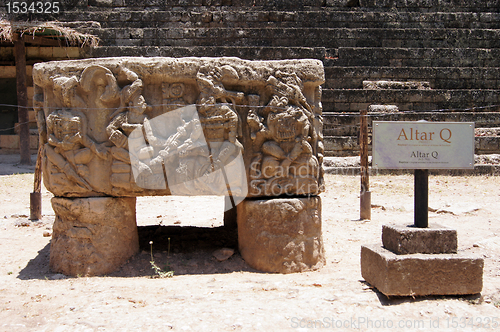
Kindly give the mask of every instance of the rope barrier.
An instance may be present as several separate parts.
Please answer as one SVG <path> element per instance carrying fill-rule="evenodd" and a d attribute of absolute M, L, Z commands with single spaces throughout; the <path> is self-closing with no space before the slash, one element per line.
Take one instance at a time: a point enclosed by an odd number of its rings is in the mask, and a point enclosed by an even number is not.
<path fill-rule="evenodd" d="M 494 105 L 481 106 L 466 108 L 435 109 L 429 110 L 407 111 L 399 111 L 396 113 L 386 113 L 389 114 L 414 113 L 416 114 L 430 112 L 462 112 L 479 110 L 491 108 L 497 108 L 500 113 L 500 104 L 496 104 Z M 255 105 L 235 104 L 239 107 L 256 108 L 263 108 L 270 107 L 276 109 L 286 109 L 289 107 L 282 107 L 262 105 Z M 184 107 L 189 105 L 202 106 L 204 104 L 184 104 L 166 103 L 168 104 L 163 104 L 147 105 L 151 107 L 173 106 Z M 1 104 L 0 102 L 0 107 L 8 107 L 17 108 L 32 109 L 35 107 L 6 104 Z M 330 115 L 331 114 L 337 114 L 340 116 L 352 116 L 356 114 L 356 112 L 350 112 L 349 114 L 345 114 L 345 112 L 324 112 Z M 84 108 L 72 107 L 69 109 L 78 110 L 97 110 L 102 108 L 90 108 L 86 107 Z M 62 109 L 65 107 L 43 107 L 50 109 Z M 233 105 L 232 103 L 216 103 L 221 104 Z M 140 108 L 140 106 L 134 107 L 127 106 L 127 108 Z"/>
<path fill-rule="evenodd" d="M 5 131 L 9 131 L 15 129 L 21 125 L 24 124 L 29 124 L 29 120 L 28 122 L 18 123 L 13 127 L 2 129 L 0 129 L 0 132 Z"/>
<path fill-rule="evenodd" d="M 347 113 L 327 112 L 323 113 L 323 115 L 338 117 L 359 117 L 363 116 L 370 117 L 377 117 L 392 116 L 402 114 L 406 115 L 413 114 L 421 115 L 425 113 L 460 112 L 466 112 L 482 110 L 486 109 L 497 108 L 496 110 L 491 112 L 492 113 L 500 112 L 500 105 L 489 105 L 483 106 L 459 109 L 454 108 L 452 109 L 438 109 L 430 110 L 408 111 L 400 111 L 392 113 L 382 113 L 362 115 L 356 112 Z M 238 104 L 237 107 L 260 108 L 270 107 L 276 109 L 287 109 L 287 107 L 283 107 L 254 105 L 242 105 Z M 182 104 L 169 103 L 165 104 L 148 105 L 151 107 L 158 107 L 171 106 L 184 107 L 188 105 Z M 33 107 L 7 104 L 0 104 L 0 107 L 7 107 L 18 108 L 33 109 Z M 0 132 L 9 131 L 17 128 L 19 126 L 30 122 L 24 122 L 22 123 L 18 123 L 13 127 L 0 129 Z M 101 108 L 84 108 L 72 107 L 72 110 L 97 110 Z M 43 107 L 46 109 L 63 109 L 60 107 Z M 202 106 L 201 104 L 189 104 L 189 105 Z M 224 104 L 233 105 L 229 103 L 217 103 L 220 104 Z M 134 108 L 129 106 L 128 105 L 127 109 Z"/>

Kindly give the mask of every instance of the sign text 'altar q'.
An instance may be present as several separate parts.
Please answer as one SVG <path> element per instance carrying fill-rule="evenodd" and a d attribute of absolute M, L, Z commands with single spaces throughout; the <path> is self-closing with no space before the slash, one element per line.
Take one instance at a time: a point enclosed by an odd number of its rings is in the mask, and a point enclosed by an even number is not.
<path fill-rule="evenodd" d="M 468 169 L 474 167 L 474 123 L 468 122 L 441 122 L 411 121 L 373 121 L 373 167 L 391 169 Z"/>

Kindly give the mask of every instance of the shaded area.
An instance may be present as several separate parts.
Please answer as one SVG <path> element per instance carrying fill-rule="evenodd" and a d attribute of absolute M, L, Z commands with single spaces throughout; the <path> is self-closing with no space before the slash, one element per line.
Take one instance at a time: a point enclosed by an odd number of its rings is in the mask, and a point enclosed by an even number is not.
<path fill-rule="evenodd" d="M 34 173 L 36 160 L 37 158 L 37 154 L 31 154 L 32 165 L 20 165 L 20 154 L 1 154 L 2 150 L 0 148 L 0 176 L 6 175 L 10 175 L 30 173 Z"/>
<path fill-rule="evenodd" d="M 459 295 L 438 295 L 416 296 L 387 296 L 382 293 L 377 289 L 365 281 L 360 279 L 359 281 L 365 289 L 369 289 L 374 292 L 377 296 L 381 305 L 384 306 L 390 306 L 401 305 L 406 303 L 410 303 L 426 301 L 442 300 L 451 299 L 456 299 L 469 302 L 469 304 L 477 304 L 482 303 L 483 299 L 481 294 Z"/>
<path fill-rule="evenodd" d="M 16 84 L 16 78 L 0 78 L 0 98 L 1 102 L 0 107 L 0 135 L 15 135 L 15 131 L 14 129 L 15 125 L 18 121 L 18 113 L 16 105 L 17 105 Z"/>
<path fill-rule="evenodd" d="M 140 249 L 149 252 L 151 248 L 149 242 L 153 240 L 153 251 L 169 251 L 169 238 L 170 240 L 170 253 L 189 252 L 204 250 L 213 250 L 224 247 L 237 249 L 237 230 L 224 227 L 213 227 L 175 226 L 170 226 L 153 225 L 149 226 L 142 226 L 138 227 Z"/>
<path fill-rule="evenodd" d="M 38 255 L 34 258 L 29 261 L 25 268 L 22 269 L 17 277 L 17 278 L 22 280 L 41 279 L 49 279 L 55 274 L 50 271 L 49 267 L 50 251 L 50 242 L 45 247 L 38 251 Z"/>
<path fill-rule="evenodd" d="M 153 225 L 138 227 L 140 247 L 141 252 L 133 257 L 117 271 L 109 275 L 114 277 L 155 276 L 151 263 L 151 254 L 156 265 L 164 271 L 174 271 L 174 277 L 180 275 L 210 274 L 229 273 L 243 271 L 260 272 L 249 267 L 237 251 L 237 230 L 222 226 L 221 227 L 167 226 Z M 234 254 L 226 260 L 218 261 L 213 255 L 215 251 L 222 248 L 230 248 L 235 250 Z M 149 245 L 151 240 L 153 244 Z"/>
<path fill-rule="evenodd" d="M 142 226 L 138 227 L 140 247 L 140 252 L 132 257 L 118 270 L 108 275 L 110 277 L 140 277 L 155 276 L 151 263 L 151 255 L 153 255 L 154 262 L 164 271 L 174 270 L 174 278 L 176 275 L 229 273 L 243 271 L 260 272 L 248 266 L 237 251 L 237 230 L 224 227 L 211 228 L 207 227 L 179 226 L 166 226 L 155 225 L 151 226 Z M 66 278 L 62 275 L 49 270 L 50 250 L 50 242 L 21 270 L 17 278 L 23 280 L 37 279 L 42 280 L 49 280 Z M 231 248 L 235 250 L 234 255 L 223 261 L 218 261 L 213 255 L 214 251 L 222 248 Z M 149 241 L 153 241 L 152 249 Z"/>

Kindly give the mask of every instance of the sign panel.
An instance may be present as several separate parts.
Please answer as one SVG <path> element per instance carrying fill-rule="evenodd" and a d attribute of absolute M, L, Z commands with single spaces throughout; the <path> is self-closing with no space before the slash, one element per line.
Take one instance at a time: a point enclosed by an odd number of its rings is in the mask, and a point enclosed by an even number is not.
<path fill-rule="evenodd" d="M 373 121 L 372 152 L 372 167 L 388 169 L 474 169 L 474 122 L 442 122 L 412 121 Z"/>

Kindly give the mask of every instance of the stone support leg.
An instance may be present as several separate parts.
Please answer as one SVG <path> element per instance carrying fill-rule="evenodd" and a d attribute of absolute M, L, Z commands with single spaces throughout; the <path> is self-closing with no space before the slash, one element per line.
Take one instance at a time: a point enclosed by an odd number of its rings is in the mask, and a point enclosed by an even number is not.
<path fill-rule="evenodd" d="M 139 250 L 138 234 L 136 223 L 135 208 L 136 198 L 95 197 L 91 198 L 60 198 L 56 197 L 52 199 L 52 204 L 56 217 L 54 224 L 50 252 L 50 267 L 52 271 L 72 276 L 90 276 L 107 274 L 117 269 Z"/>
<path fill-rule="evenodd" d="M 317 196 L 305 198 L 284 198 L 245 200 L 238 205 L 237 217 L 239 250 L 245 261 L 253 268 L 266 272 L 291 273 L 317 269 L 323 266 L 325 262 L 321 226 L 321 198 Z"/>

